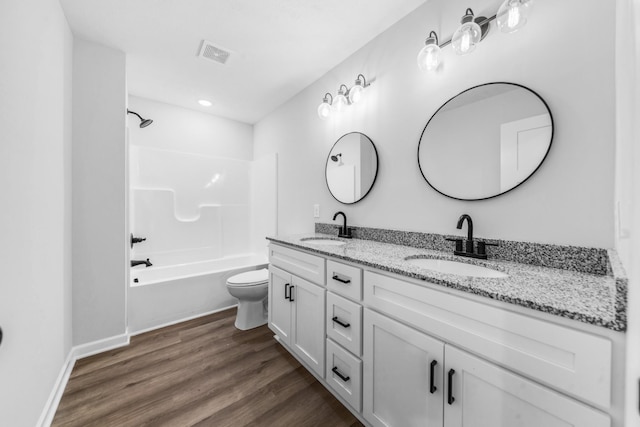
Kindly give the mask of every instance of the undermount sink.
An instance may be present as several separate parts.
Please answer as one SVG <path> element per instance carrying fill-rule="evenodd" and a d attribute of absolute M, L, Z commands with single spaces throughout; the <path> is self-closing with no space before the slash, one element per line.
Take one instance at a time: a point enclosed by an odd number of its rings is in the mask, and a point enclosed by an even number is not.
<path fill-rule="evenodd" d="M 494 269 L 466 263 L 462 262 L 427 258 L 405 258 L 405 261 L 418 267 L 435 271 L 442 273 L 473 277 L 496 278 L 502 278 L 507 277 L 507 274 Z"/>
<path fill-rule="evenodd" d="M 301 239 L 302 242 L 316 245 L 333 246 L 340 246 L 345 244 L 345 242 L 340 240 L 325 238 L 305 238 Z"/>

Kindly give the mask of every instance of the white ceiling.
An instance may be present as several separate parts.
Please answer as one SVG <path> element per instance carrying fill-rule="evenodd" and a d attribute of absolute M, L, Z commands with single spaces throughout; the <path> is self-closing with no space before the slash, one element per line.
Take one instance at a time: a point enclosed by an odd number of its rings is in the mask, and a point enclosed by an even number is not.
<path fill-rule="evenodd" d="M 127 55 L 127 83 L 130 94 L 202 111 L 249 123 L 254 123 L 320 77 L 390 26 L 423 4 L 425 0 L 60 0 L 72 30 L 76 36 L 124 51 Z M 196 57 L 203 38 L 234 53 L 225 66 Z M 199 106 L 196 101 L 205 98 L 215 103 L 209 108 Z"/>

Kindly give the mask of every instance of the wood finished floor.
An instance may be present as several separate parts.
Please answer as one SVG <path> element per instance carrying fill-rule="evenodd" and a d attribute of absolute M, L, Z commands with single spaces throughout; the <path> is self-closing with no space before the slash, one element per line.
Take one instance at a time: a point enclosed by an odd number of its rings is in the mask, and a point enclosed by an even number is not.
<path fill-rule="evenodd" d="M 362 426 L 360 422 L 345 408 L 296 360 L 273 339 L 273 333 L 265 326 L 248 331 L 240 331 L 234 328 L 235 308 L 133 337 L 129 346 L 79 360 L 75 365 L 54 419 L 52 426 L 217 426 Z"/>

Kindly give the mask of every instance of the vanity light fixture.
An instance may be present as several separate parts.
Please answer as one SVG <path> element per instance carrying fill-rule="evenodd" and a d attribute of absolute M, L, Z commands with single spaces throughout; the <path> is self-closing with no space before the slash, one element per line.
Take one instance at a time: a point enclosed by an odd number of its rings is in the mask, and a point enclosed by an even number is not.
<path fill-rule="evenodd" d="M 431 31 L 423 47 L 419 53 L 417 59 L 418 66 L 421 71 L 431 71 L 436 70 L 441 62 L 440 53 L 441 49 L 450 44 L 457 54 L 464 55 L 472 52 L 480 41 L 488 34 L 490 21 L 497 20 L 497 25 L 503 33 L 512 33 L 523 27 L 526 23 L 534 0 L 504 0 L 497 13 L 489 18 L 481 16 L 475 17 L 472 8 L 467 8 L 461 20 L 461 24 L 450 40 L 438 44 L 437 32 Z"/>
<path fill-rule="evenodd" d="M 323 101 L 319 106 L 317 110 L 319 118 L 323 120 L 327 119 L 330 116 L 331 112 L 331 107 L 333 102 L 333 98 L 331 94 L 330 93 L 326 93 L 323 99 Z"/>
<path fill-rule="evenodd" d="M 339 88 L 338 93 L 334 98 L 330 93 L 326 93 L 321 104 L 318 107 L 317 112 L 319 117 L 324 120 L 330 116 L 332 112 L 341 113 L 349 105 L 358 103 L 362 98 L 364 89 L 371 85 L 369 84 L 363 74 L 358 74 L 353 87 L 349 88 L 344 84 L 341 84 Z"/>
<path fill-rule="evenodd" d="M 334 99 L 333 108 L 337 113 L 341 113 L 345 109 L 349 102 L 346 96 L 349 90 L 346 85 L 342 84 L 339 89 L 338 93 Z"/>
<path fill-rule="evenodd" d="M 358 74 L 353 87 L 348 91 L 348 98 L 351 104 L 357 103 L 361 100 L 364 89 L 369 86 L 363 74 Z"/>

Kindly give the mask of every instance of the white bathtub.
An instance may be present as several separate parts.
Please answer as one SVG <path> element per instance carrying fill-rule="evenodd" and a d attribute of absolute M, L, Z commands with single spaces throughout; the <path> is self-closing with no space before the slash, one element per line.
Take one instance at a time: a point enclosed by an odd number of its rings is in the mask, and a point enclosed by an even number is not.
<path fill-rule="evenodd" d="M 128 292 L 128 316 L 129 334 L 135 334 L 161 327 L 231 307 L 237 304 L 237 300 L 227 293 L 226 280 L 234 274 L 266 267 L 268 261 L 266 255 L 248 254 L 211 260 L 171 265 L 157 265 L 147 268 L 142 266 L 132 267 L 130 277 L 131 282 Z"/>

